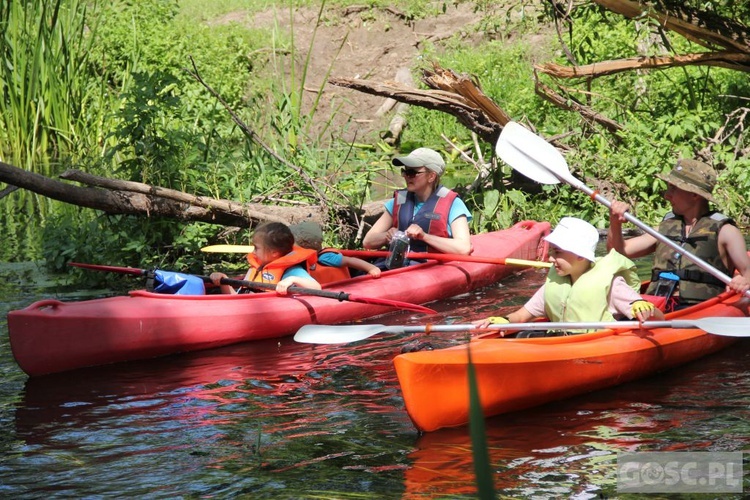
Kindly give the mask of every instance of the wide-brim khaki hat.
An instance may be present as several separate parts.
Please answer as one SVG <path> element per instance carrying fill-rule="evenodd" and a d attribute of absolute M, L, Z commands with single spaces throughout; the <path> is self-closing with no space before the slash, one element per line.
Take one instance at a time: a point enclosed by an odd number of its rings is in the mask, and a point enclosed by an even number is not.
<path fill-rule="evenodd" d="M 691 159 L 680 159 L 672 170 L 668 175 L 657 174 L 658 178 L 683 190 L 699 195 L 707 200 L 715 203 L 712 192 L 716 184 L 717 175 L 714 169 L 709 165 L 703 162 Z"/>

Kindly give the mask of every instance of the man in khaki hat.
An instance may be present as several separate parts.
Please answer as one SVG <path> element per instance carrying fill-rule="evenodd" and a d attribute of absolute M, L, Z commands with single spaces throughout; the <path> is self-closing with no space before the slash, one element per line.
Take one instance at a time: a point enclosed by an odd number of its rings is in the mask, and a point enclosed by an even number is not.
<path fill-rule="evenodd" d="M 664 283 L 667 277 L 677 283 L 678 295 L 673 296 L 670 302 L 672 309 L 679 309 L 702 301 L 717 295 L 728 288 L 740 294 L 750 289 L 750 263 L 744 237 L 731 219 L 709 207 L 709 202 L 715 203 L 712 193 L 718 176 L 712 167 L 700 161 L 689 159 L 680 159 L 668 175 L 657 175 L 668 184 L 663 197 L 671 203 L 672 211 L 666 214 L 658 228 L 659 232 L 728 276 L 733 276 L 735 271 L 739 272 L 727 285 L 648 233 L 625 240 L 622 234 L 622 223 L 630 206 L 624 202 L 614 201 L 610 209 L 610 227 L 607 238 L 608 249 L 614 249 L 631 259 L 655 253 L 650 286 L 646 293 L 654 295 L 660 282 Z"/>

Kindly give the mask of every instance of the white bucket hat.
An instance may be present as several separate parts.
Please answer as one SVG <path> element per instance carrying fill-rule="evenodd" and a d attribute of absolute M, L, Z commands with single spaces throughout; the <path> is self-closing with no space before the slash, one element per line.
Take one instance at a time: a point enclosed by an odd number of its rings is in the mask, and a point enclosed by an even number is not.
<path fill-rule="evenodd" d="M 543 238 L 549 243 L 563 250 L 571 252 L 592 262 L 595 262 L 595 252 L 599 239 L 599 233 L 595 227 L 582 219 L 571 217 L 563 217 L 550 235 Z"/>
<path fill-rule="evenodd" d="M 429 148 L 419 148 L 414 150 L 407 156 L 393 158 L 392 164 L 398 166 L 404 166 L 412 168 L 425 167 L 440 176 L 445 172 L 445 163 L 441 155 L 436 151 Z"/>

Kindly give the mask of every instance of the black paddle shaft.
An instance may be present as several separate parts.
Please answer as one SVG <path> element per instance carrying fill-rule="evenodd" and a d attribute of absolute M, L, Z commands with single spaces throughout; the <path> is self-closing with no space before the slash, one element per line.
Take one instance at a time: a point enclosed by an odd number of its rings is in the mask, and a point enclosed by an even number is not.
<path fill-rule="evenodd" d="M 300 287 L 293 285 L 288 288 L 289 293 L 297 293 L 336 299 L 340 301 L 345 301 L 349 299 L 349 294 L 342 291 L 340 292 L 334 292 Z M 260 288 L 270 290 L 276 290 L 276 284 L 269 283 L 255 282 L 244 280 L 240 280 L 228 278 L 223 278 L 220 283 L 235 286 L 242 286 L 250 288 Z M 207 278 L 210 283 L 210 278 L 202 277 L 205 281 Z"/>

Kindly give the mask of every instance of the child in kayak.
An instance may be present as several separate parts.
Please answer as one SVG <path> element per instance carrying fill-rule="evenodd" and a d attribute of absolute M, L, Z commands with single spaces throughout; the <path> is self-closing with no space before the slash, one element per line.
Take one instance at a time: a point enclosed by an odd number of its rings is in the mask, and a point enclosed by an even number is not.
<path fill-rule="evenodd" d="M 613 250 L 603 258 L 595 259 L 595 251 L 599 238 L 598 231 L 590 224 L 575 217 L 564 217 L 553 232 L 544 238 L 550 245 L 550 260 L 552 264 L 545 283 L 524 306 L 505 317 L 490 317 L 473 323 L 484 328 L 491 324 L 522 323 L 545 317 L 552 322 L 607 322 L 626 318 L 640 321 L 664 319 L 663 313 L 638 293 L 640 283 L 634 262 Z M 516 337 L 537 336 L 552 336 L 562 334 L 555 332 L 520 332 Z"/>
<path fill-rule="evenodd" d="M 308 273 L 308 268 L 316 263 L 316 251 L 302 248 L 294 244 L 294 236 L 289 227 L 284 224 L 276 222 L 261 224 L 252 235 L 253 252 L 247 255 L 250 268 L 243 280 L 267 283 L 276 283 L 276 292 L 281 295 L 285 295 L 289 287 L 294 285 L 299 287 L 320 290 L 322 286 Z M 220 284 L 221 280 L 228 277 L 225 273 L 215 272 L 210 275 L 212 282 L 221 288 L 221 292 L 225 294 L 234 294 L 238 291 L 228 285 Z"/>
<path fill-rule="evenodd" d="M 362 259 L 344 256 L 334 249 L 323 248 L 323 235 L 320 225 L 312 222 L 303 222 L 289 227 L 295 238 L 295 243 L 302 248 L 311 249 L 317 251 L 317 263 L 312 266 L 309 271 L 312 277 L 322 284 L 343 280 L 351 277 L 350 268 L 360 272 L 368 274 L 374 278 L 380 277 L 381 273 L 380 268 Z"/>

